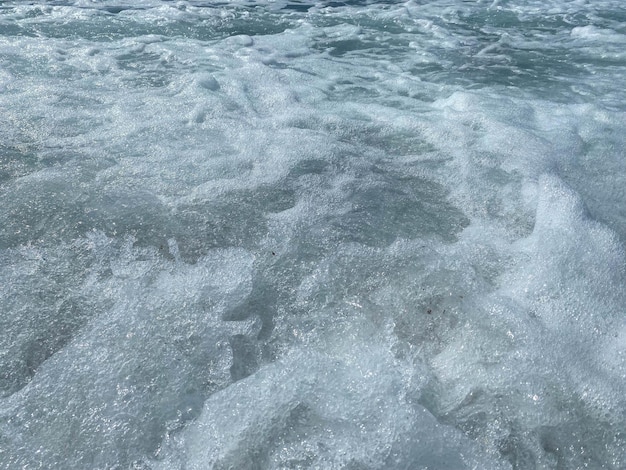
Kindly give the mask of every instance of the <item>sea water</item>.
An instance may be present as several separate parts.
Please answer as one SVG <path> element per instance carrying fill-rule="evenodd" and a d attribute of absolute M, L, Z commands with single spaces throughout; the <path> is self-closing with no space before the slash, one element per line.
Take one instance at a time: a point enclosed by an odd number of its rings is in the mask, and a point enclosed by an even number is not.
<path fill-rule="evenodd" d="M 73 0 L 0 3 L 0 469 L 625 469 L 626 456 L 626 6 L 621 0 L 245 1 Z"/>

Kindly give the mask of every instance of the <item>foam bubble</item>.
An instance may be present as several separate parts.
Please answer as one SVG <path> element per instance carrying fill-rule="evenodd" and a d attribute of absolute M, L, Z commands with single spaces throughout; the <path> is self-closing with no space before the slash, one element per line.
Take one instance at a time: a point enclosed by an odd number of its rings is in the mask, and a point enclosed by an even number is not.
<path fill-rule="evenodd" d="M 337 355 L 294 351 L 284 358 L 231 387 L 226 393 L 215 394 L 206 403 L 201 417 L 182 433 L 171 437 L 164 450 L 165 455 L 155 468 L 197 468 L 231 466 L 249 469 L 261 464 L 266 468 L 282 468 L 295 462 L 304 462 L 308 465 L 339 467 L 359 465 L 375 468 L 400 468 L 417 463 L 424 468 L 443 465 L 456 468 L 501 468 L 482 460 L 479 449 L 454 430 L 438 423 L 430 413 L 409 398 L 406 393 L 418 395 L 424 379 L 412 371 L 404 371 L 383 348 L 371 345 Z M 403 372 L 416 378 L 408 384 Z"/>
<path fill-rule="evenodd" d="M 197 414 L 206 394 L 225 386 L 229 382 L 233 356 L 229 341 L 232 336 L 252 336 L 259 331 L 254 319 L 242 322 L 223 322 L 220 316 L 247 295 L 252 258 L 242 250 L 223 250 L 212 252 L 191 267 L 178 261 L 165 262 L 154 251 L 134 248 L 131 239 L 119 248 L 118 257 L 109 261 L 105 251 L 116 250 L 115 243 L 95 233 L 82 248 L 104 257 L 105 266 L 91 265 L 84 278 L 71 280 L 73 308 L 62 317 L 64 310 L 49 312 L 54 322 L 75 322 L 75 330 L 67 323 L 65 344 L 55 344 L 45 339 L 44 327 L 59 328 L 46 317 L 39 320 L 45 323 L 34 327 L 17 324 L 11 326 L 8 332 L 21 329 L 12 339 L 25 345 L 24 353 L 34 355 L 31 343 L 56 349 L 40 359 L 41 364 L 25 361 L 37 372 L 2 404 L 2 423 L 6 449 L 10 452 L 6 463 L 12 466 L 61 464 L 69 466 L 104 465 L 119 458 L 119 452 L 124 452 L 131 459 L 153 451 L 165 430 L 177 427 Z M 89 304 L 79 298 L 88 295 L 100 311 L 88 312 Z M 94 284 L 106 271 L 109 263 L 111 275 L 106 282 Z M 62 424 L 68 416 L 81 417 L 71 427 Z M 40 315 L 46 311 L 36 307 Z"/>

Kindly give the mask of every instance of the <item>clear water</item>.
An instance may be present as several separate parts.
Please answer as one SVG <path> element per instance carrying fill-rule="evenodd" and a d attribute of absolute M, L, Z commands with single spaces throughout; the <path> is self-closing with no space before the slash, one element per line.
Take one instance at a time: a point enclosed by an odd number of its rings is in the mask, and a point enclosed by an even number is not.
<path fill-rule="evenodd" d="M 0 468 L 119 469 L 626 469 L 626 6 L 621 0 L 475 1 L 447 0 L 396 2 L 78 0 L 46 2 L 1 2 L 0 11 Z"/>

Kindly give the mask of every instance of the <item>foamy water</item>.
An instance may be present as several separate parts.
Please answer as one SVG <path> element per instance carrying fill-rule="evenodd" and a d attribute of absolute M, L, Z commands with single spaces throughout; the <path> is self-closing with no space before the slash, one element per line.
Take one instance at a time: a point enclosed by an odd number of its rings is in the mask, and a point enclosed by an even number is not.
<path fill-rule="evenodd" d="M 78 0 L 47 2 L 2 2 L 0 14 L 0 468 L 123 469 L 623 469 L 626 465 L 626 7 L 618 0 L 570 1 L 251 2 Z"/>

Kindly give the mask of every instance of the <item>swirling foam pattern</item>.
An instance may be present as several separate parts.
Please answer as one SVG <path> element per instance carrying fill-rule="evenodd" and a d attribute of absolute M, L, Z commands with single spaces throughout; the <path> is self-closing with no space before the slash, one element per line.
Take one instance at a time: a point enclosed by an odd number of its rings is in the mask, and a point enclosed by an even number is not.
<path fill-rule="evenodd" d="M 58 0 L 0 4 L 0 468 L 5 469 L 584 469 L 626 469 L 626 6 L 619 0 L 272 1 Z"/>

